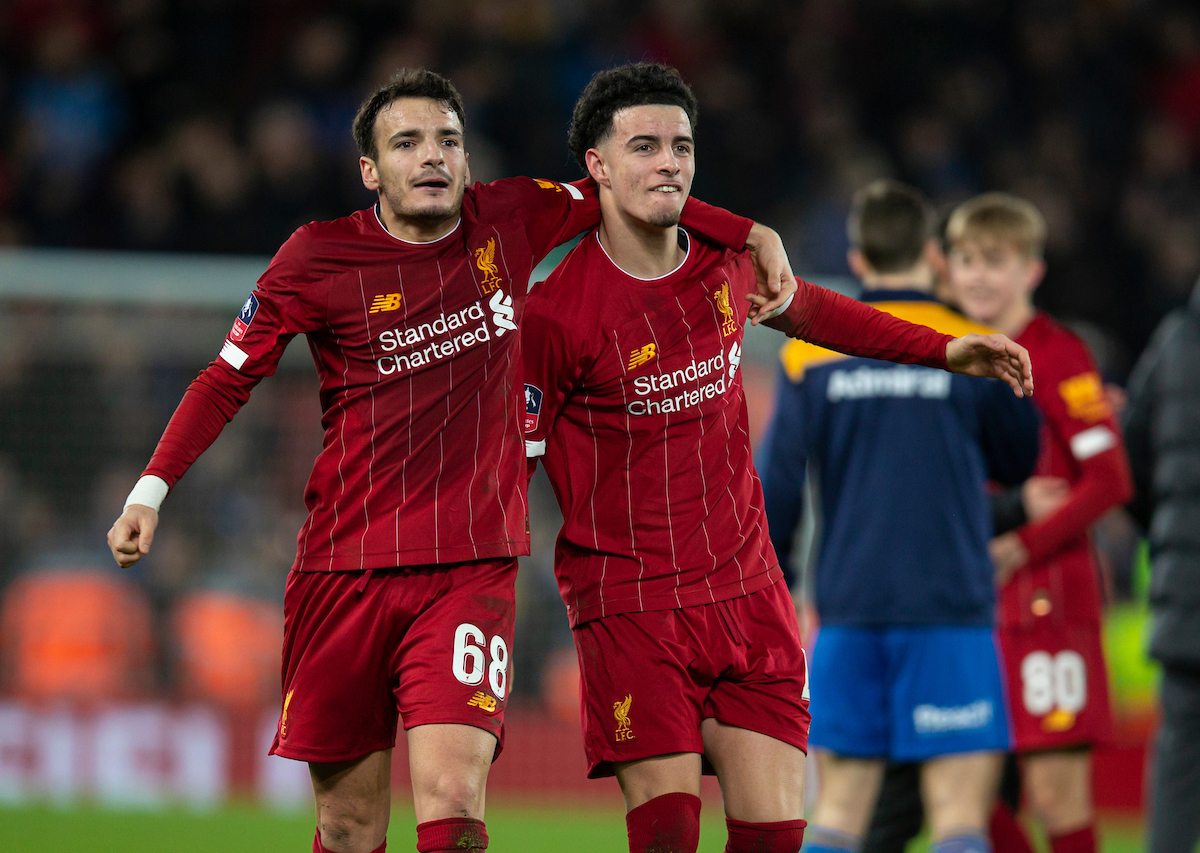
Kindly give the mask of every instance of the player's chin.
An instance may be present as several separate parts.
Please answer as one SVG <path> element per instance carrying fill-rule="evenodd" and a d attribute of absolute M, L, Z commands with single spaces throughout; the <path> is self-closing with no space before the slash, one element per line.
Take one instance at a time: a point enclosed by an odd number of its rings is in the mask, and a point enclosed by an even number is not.
<path fill-rule="evenodd" d="M 461 193 L 456 199 L 429 200 L 422 202 L 410 202 L 401 209 L 404 216 L 409 219 L 432 223 L 439 223 L 458 215 L 461 207 Z"/>
<path fill-rule="evenodd" d="M 660 228 L 666 228 L 675 226 L 679 224 L 681 213 L 679 209 L 656 209 L 650 211 L 645 219 L 650 225 Z"/>

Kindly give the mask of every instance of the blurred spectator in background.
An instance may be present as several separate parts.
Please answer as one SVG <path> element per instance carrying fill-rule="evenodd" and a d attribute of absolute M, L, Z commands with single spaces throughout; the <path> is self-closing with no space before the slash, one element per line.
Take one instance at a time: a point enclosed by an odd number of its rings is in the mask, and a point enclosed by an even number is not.
<path fill-rule="evenodd" d="M 1157 739 L 1153 776 L 1149 850 L 1153 853 L 1191 853 L 1200 837 L 1200 282 L 1196 284 L 1188 307 L 1170 314 L 1160 325 L 1131 375 L 1126 422 L 1126 438 L 1137 492 L 1130 509 L 1149 533 L 1152 573 L 1150 599 L 1153 616 L 1149 653 L 1163 665 L 1161 688 L 1161 726 Z"/>

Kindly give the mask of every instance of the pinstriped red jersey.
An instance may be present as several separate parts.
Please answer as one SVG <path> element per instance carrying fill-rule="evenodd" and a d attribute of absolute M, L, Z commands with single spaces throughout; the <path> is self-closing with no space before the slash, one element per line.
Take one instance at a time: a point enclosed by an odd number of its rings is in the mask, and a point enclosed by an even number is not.
<path fill-rule="evenodd" d="M 234 323 L 217 360 L 192 383 L 146 470 L 173 485 L 247 399 L 255 383 L 274 372 L 287 343 L 297 334 L 306 335 L 319 377 L 324 441 L 304 493 L 309 515 L 298 536 L 294 571 L 351 570 L 495 558 L 529 553 L 520 382 L 521 356 L 516 324 L 533 268 L 551 248 L 599 221 L 594 187 L 515 178 L 467 189 L 458 226 L 437 242 L 408 243 L 387 232 L 373 207 L 341 219 L 304 225 L 282 246 Z M 688 208 L 737 245 L 744 243 L 750 221 L 699 204 Z"/>
<path fill-rule="evenodd" d="M 744 596 L 783 577 L 767 531 L 762 485 L 752 463 L 747 412 L 739 368 L 748 294 L 757 289 L 749 258 L 687 237 L 687 256 L 679 268 L 665 276 L 647 281 L 625 274 L 608 257 L 596 233 L 586 236 L 547 280 L 532 290 L 522 323 L 526 403 L 526 450 L 532 460 L 540 456 L 565 518 L 555 551 L 555 571 L 572 625 L 623 612 L 678 608 Z M 943 366 L 947 337 L 801 281 L 788 312 L 767 323 L 778 329 L 849 352 Z"/>

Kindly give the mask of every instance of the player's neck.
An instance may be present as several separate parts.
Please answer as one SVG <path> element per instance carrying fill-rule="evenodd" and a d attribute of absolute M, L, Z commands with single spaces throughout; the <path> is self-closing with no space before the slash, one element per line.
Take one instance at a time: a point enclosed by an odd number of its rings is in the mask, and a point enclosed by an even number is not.
<path fill-rule="evenodd" d="M 1036 310 L 1030 301 L 1018 300 L 987 324 L 1009 337 L 1014 339 L 1020 335 L 1034 318 Z"/>
<path fill-rule="evenodd" d="M 455 211 L 452 215 L 443 220 L 433 221 L 426 219 L 415 219 L 401 216 L 392 210 L 385 197 L 381 194 L 378 205 L 379 217 L 386 230 L 393 236 L 406 242 L 417 243 L 433 242 L 447 235 L 456 228 L 460 217 L 459 211 Z"/>
<path fill-rule="evenodd" d="M 613 262 L 624 272 L 637 278 L 650 279 L 665 276 L 679 267 L 686 257 L 686 249 L 680 245 L 678 226 L 658 227 L 636 220 L 620 211 L 602 204 L 602 214 L 599 232 L 599 239 L 603 248 Z"/>
<path fill-rule="evenodd" d="M 933 293 L 934 277 L 932 271 L 921 265 L 920 267 L 900 273 L 867 273 L 861 278 L 865 290 L 915 291 L 925 293 Z"/>

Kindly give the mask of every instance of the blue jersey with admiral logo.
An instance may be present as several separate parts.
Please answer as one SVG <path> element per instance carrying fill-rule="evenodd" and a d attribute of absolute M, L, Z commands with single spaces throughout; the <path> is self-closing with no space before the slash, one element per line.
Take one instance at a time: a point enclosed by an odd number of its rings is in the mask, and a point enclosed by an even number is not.
<path fill-rule="evenodd" d="M 806 471 L 810 463 L 817 479 L 821 503 L 820 553 L 815 568 L 815 603 L 823 624 L 886 625 L 922 624 L 989 625 L 994 621 L 995 591 L 987 544 L 992 532 L 985 482 L 1020 483 L 1033 472 L 1038 450 L 1038 416 L 1030 400 L 1018 398 L 1004 382 L 842 355 L 798 340 L 784 346 L 775 414 L 763 446 L 760 465 L 771 537 L 782 564 L 788 565 L 800 516 Z M 958 336 L 972 332 L 987 333 L 924 293 L 905 291 L 875 291 L 863 297 L 881 311 Z"/>

